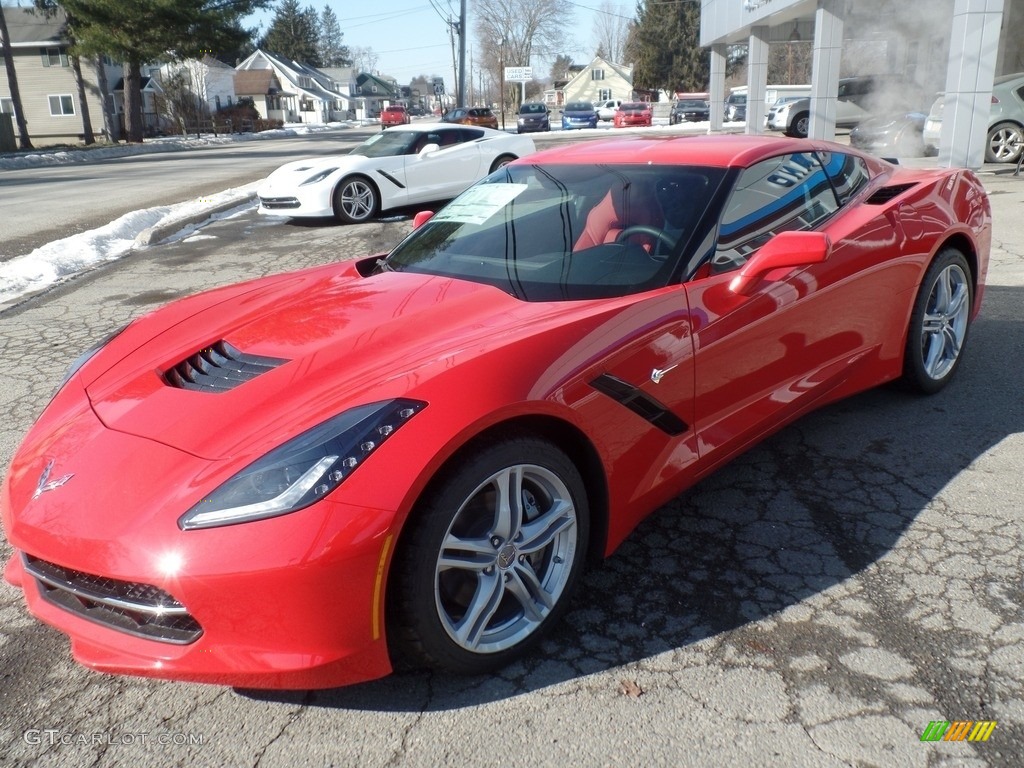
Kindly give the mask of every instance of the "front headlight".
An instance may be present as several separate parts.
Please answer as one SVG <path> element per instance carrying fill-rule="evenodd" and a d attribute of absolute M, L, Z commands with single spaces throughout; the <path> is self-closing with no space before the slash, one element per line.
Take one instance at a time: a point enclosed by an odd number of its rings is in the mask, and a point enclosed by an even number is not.
<path fill-rule="evenodd" d="M 186 512 L 177 522 L 182 530 L 221 526 L 269 518 L 293 512 L 310 505 L 330 492 L 360 466 L 370 454 L 426 405 L 419 401 L 396 399 L 353 408 L 293 438 L 239 472 Z"/>
<path fill-rule="evenodd" d="M 317 183 L 325 179 L 337 170 L 336 168 L 329 168 L 319 172 L 301 183 L 300 186 L 303 186 Z"/>

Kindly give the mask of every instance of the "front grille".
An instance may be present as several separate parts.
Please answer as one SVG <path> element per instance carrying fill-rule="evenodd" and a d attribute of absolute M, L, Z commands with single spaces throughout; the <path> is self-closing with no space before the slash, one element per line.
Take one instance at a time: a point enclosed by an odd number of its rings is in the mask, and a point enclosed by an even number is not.
<path fill-rule="evenodd" d="M 162 589 L 148 584 L 121 581 L 66 568 L 23 553 L 25 572 L 35 579 L 45 600 L 72 613 L 99 624 L 148 639 L 177 644 L 188 644 L 198 639 L 202 633 L 202 628 L 181 603 Z"/>
<path fill-rule="evenodd" d="M 259 200 L 261 206 L 267 209 L 294 209 L 300 207 L 300 201 L 294 197 L 260 197 Z"/>
<path fill-rule="evenodd" d="M 165 379 L 170 386 L 187 390 L 209 392 L 225 392 L 285 363 L 287 360 L 243 353 L 223 339 L 199 351 L 178 363 L 165 372 Z"/>

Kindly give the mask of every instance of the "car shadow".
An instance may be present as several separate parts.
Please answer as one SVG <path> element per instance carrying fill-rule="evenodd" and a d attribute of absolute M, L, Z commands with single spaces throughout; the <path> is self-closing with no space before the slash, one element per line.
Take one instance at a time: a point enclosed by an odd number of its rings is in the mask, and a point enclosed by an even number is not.
<path fill-rule="evenodd" d="M 614 669 L 630 680 L 630 665 L 665 654 L 664 666 L 681 669 L 700 661 L 688 653 L 694 645 L 727 633 L 729 642 L 750 656 L 830 652 L 827 629 L 804 623 L 783 642 L 750 624 L 771 618 L 858 575 L 891 552 L 919 516 L 957 476 L 1010 435 L 1024 431 L 1024 408 L 1019 387 L 1024 378 L 1024 324 L 1019 314 L 1024 288 L 988 287 L 982 315 L 972 328 L 969 348 L 955 381 L 937 396 L 920 398 L 889 385 L 810 413 L 649 516 L 605 563 L 589 570 L 567 616 L 531 656 L 491 675 L 459 677 L 444 673 L 408 672 L 345 688 L 306 692 L 237 691 L 250 698 L 340 709 L 405 712 L 453 710 L 506 699 L 553 685 Z"/>

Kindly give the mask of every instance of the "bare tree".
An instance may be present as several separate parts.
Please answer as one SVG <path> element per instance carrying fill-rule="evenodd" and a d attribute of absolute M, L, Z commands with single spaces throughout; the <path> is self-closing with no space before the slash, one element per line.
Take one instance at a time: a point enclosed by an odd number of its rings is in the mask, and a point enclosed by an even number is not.
<path fill-rule="evenodd" d="M 351 50 L 351 57 L 353 65 L 357 72 L 373 73 L 376 67 L 379 57 L 370 47 L 353 47 Z"/>
<path fill-rule="evenodd" d="M 562 52 L 565 31 L 572 29 L 573 5 L 569 0 L 477 0 L 475 5 L 476 31 L 479 43 L 480 58 L 496 84 L 501 80 L 501 66 L 530 66 L 534 55 L 552 57 Z M 518 94 L 518 82 L 514 90 Z"/>
<path fill-rule="evenodd" d="M 610 0 L 603 0 L 594 18 L 593 32 L 597 42 L 597 51 L 608 61 L 615 63 L 624 63 L 627 36 L 632 18 L 628 16 L 625 8 L 614 3 Z"/>
<path fill-rule="evenodd" d="M 8 30 L 2 7 L 0 7 L 0 44 L 5 62 L 7 78 L 15 113 L 15 118 L 19 134 L 19 145 L 21 149 L 33 149 L 27 128 L 27 124 L 24 115 L 13 57 L 13 50 L 11 46 Z"/>

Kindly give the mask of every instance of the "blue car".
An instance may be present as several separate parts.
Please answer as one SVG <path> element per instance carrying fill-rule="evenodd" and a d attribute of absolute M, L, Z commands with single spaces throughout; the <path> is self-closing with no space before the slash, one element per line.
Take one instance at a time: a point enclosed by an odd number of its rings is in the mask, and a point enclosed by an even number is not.
<path fill-rule="evenodd" d="M 570 102 L 565 105 L 562 111 L 562 129 L 567 130 L 581 128 L 596 128 L 598 123 L 598 114 L 592 102 Z"/>

